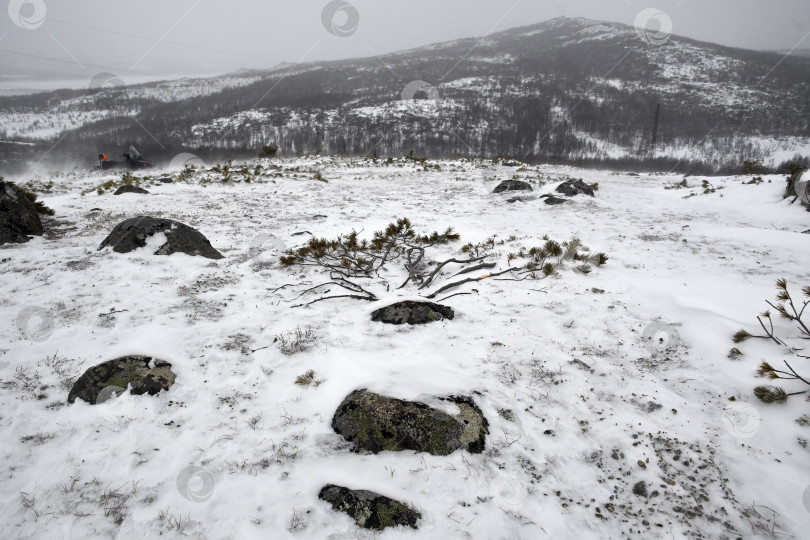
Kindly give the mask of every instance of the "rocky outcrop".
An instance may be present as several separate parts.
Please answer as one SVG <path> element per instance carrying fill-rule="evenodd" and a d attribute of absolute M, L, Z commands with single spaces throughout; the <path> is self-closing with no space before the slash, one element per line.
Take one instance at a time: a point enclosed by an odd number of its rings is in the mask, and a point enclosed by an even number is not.
<path fill-rule="evenodd" d="M 102 243 L 98 250 L 111 246 L 116 253 L 127 253 L 145 246 L 147 238 L 161 232 L 165 234 L 167 241 L 155 251 L 155 255 L 169 255 L 179 252 L 194 256 L 200 256 L 212 259 L 222 259 L 223 255 L 213 248 L 207 238 L 195 229 L 184 224 L 170 219 L 141 216 L 128 219 L 118 224 Z"/>
<path fill-rule="evenodd" d="M 117 189 L 114 193 L 114 195 L 119 195 L 127 193 L 140 194 L 149 194 L 149 191 L 145 190 L 145 189 L 134 186 L 128 185 L 123 185 Z"/>
<path fill-rule="evenodd" d="M 595 196 L 593 189 L 581 179 L 571 180 L 564 182 L 557 187 L 556 191 L 570 197 L 580 194 L 584 194 L 593 197 Z"/>
<path fill-rule="evenodd" d="M 421 517 L 421 513 L 400 502 L 367 490 L 351 490 L 345 487 L 328 484 L 319 491 L 319 498 L 329 503 L 334 510 L 343 512 L 353 518 L 358 526 L 362 528 L 380 531 L 388 527 L 397 526 L 406 526 L 417 529 L 417 522 Z"/>
<path fill-rule="evenodd" d="M 403 301 L 375 310 L 372 314 L 371 320 L 375 322 L 380 322 L 397 325 L 404 324 L 416 325 L 439 321 L 445 319 L 453 319 L 455 314 L 453 308 L 430 302 Z"/>
<path fill-rule="evenodd" d="M 33 203 L 20 188 L 9 182 L 4 182 L 0 178 L 0 245 L 7 243 L 24 243 L 28 241 L 30 236 L 41 236 L 44 231 L 38 212 Z"/>
<path fill-rule="evenodd" d="M 412 450 L 437 455 L 446 455 L 461 449 L 480 454 L 484 449 L 486 436 L 488 432 L 488 422 L 471 398 L 454 396 L 443 399 L 458 406 L 459 414 L 453 415 L 419 402 L 412 402 L 384 396 L 358 389 L 347 396 L 337 409 L 332 421 L 332 428 L 347 440 L 355 443 L 358 448 L 372 452 Z"/>
<path fill-rule="evenodd" d="M 493 193 L 499 193 L 513 191 L 533 191 L 531 185 L 527 183 L 522 181 L 512 180 L 507 180 L 500 183 L 494 188 Z"/>
<path fill-rule="evenodd" d="M 68 403 L 74 403 L 77 398 L 91 404 L 101 403 L 123 393 L 129 385 L 132 394 L 139 395 L 145 394 L 154 395 L 163 390 L 167 390 L 174 384 L 176 377 L 175 373 L 171 370 L 171 364 L 148 356 L 127 356 L 105 362 L 89 369 L 76 380 L 68 396 Z"/>
<path fill-rule="evenodd" d="M 568 200 L 549 194 L 547 195 L 543 195 L 542 197 L 544 200 L 545 204 L 550 205 L 559 205 L 568 202 Z"/>

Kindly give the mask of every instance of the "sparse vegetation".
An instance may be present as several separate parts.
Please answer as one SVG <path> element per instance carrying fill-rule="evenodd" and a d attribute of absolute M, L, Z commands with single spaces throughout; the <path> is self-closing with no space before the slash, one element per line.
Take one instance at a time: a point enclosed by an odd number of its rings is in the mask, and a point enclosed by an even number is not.
<path fill-rule="evenodd" d="M 38 201 L 38 195 L 26 188 L 11 182 L 5 181 L 1 175 L 0 177 L 0 182 L 5 182 L 11 185 L 23 193 L 28 200 L 32 203 L 39 214 L 52 216 L 56 213 L 50 208 L 40 201 Z"/>
<path fill-rule="evenodd" d="M 305 352 L 313 348 L 317 343 L 318 338 L 314 331 L 308 327 L 305 328 L 297 327 L 293 330 L 288 332 L 281 333 L 275 336 L 275 341 L 278 342 L 280 351 L 286 355 L 293 355 L 301 352 Z"/>
<path fill-rule="evenodd" d="M 743 166 L 740 173 L 742 175 L 757 175 L 764 174 L 765 170 L 762 164 L 759 160 L 746 160 L 743 162 Z"/>
<path fill-rule="evenodd" d="M 295 381 L 295 384 L 306 387 L 313 386 L 317 387 L 327 381 L 324 379 L 318 379 L 316 378 L 314 370 L 308 370 L 303 374 L 298 376 Z"/>
<path fill-rule="evenodd" d="M 776 303 L 766 301 L 769 306 L 778 312 L 781 317 L 794 323 L 798 333 L 798 339 L 810 340 L 810 329 L 802 319 L 805 309 L 810 303 L 810 286 L 802 287 L 802 293 L 805 299 L 795 301 L 788 288 L 787 282 L 784 278 L 776 280 L 777 290 Z M 744 329 L 737 331 L 732 337 L 733 343 L 741 343 L 752 338 L 771 340 L 776 344 L 786 348 L 788 353 L 804 359 L 810 359 L 810 356 L 798 354 L 798 347 L 791 346 L 789 338 L 782 336 L 777 336 L 773 320 L 770 311 L 766 311 L 757 316 L 757 320 L 765 335 L 755 335 Z M 757 371 L 758 376 L 775 380 L 798 381 L 810 387 L 810 377 L 805 377 L 798 373 L 787 360 L 783 360 L 786 369 L 775 369 L 769 362 L 762 360 Z M 763 403 L 785 403 L 789 396 L 806 394 L 808 390 L 787 393 L 782 387 L 769 386 L 757 386 L 753 392 Z M 743 354 L 738 348 L 732 348 L 728 358 L 737 359 Z"/>
<path fill-rule="evenodd" d="M 270 158 L 275 157 L 278 151 L 278 146 L 274 145 L 267 145 L 262 147 L 258 155 L 259 158 Z"/>
<path fill-rule="evenodd" d="M 521 264 L 493 272 L 496 242 L 495 236 L 476 244 L 468 243 L 459 250 L 466 258 L 451 257 L 436 261 L 427 260 L 428 250 L 459 240 L 460 236 L 450 227 L 442 233 L 418 234 L 407 217 L 401 219 L 374 233 L 371 241 L 361 239 L 356 231 L 332 240 L 313 238 L 304 246 L 286 251 L 279 261 L 286 267 L 301 266 L 315 267 L 329 272 L 329 281 L 304 290 L 299 297 L 311 292 L 323 290 L 330 292 L 332 287 L 343 288 L 346 293 L 320 297 L 300 306 L 335 298 L 350 298 L 371 301 L 377 300 L 379 295 L 371 291 L 361 280 L 377 282 L 382 278 L 386 281 L 386 291 L 391 290 L 394 277 L 391 273 L 390 264 L 401 259 L 405 270 L 404 281 L 395 289 L 402 289 L 411 284 L 428 299 L 436 298 L 440 294 L 466 284 L 513 273 L 513 280 L 539 279 L 553 275 L 568 262 L 576 262 L 575 271 L 588 274 L 594 266 L 601 266 L 609 260 L 605 253 L 591 254 L 577 237 L 561 244 L 545 236 L 545 245 L 509 254 L 506 263 L 521 259 Z M 488 271 L 484 274 L 447 282 L 428 292 L 449 265 L 461 266 L 450 278 L 481 271 Z"/>

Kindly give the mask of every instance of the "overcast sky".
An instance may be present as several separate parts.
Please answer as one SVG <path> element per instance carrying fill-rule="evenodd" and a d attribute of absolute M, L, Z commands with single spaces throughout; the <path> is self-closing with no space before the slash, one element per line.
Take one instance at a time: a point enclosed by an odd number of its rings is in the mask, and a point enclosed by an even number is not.
<path fill-rule="evenodd" d="M 322 16 L 330 0 L 130 0 L 0 0 L 0 5 L 8 4 L 8 14 L 0 10 L 0 77 L 3 85 L 17 84 L 24 86 L 26 77 L 89 80 L 101 71 L 110 71 L 127 82 L 137 82 L 145 76 L 169 76 L 224 73 L 241 68 L 266 68 L 278 63 L 336 59 L 381 54 L 459 38 L 479 36 L 564 15 L 616 21 L 632 25 L 641 9 L 655 7 L 665 12 L 672 21 L 673 33 L 726 45 L 759 49 L 810 48 L 810 0 L 412 0 L 396 2 L 389 0 L 346 0 L 349 6 L 332 5 L 334 15 L 327 29 Z"/>

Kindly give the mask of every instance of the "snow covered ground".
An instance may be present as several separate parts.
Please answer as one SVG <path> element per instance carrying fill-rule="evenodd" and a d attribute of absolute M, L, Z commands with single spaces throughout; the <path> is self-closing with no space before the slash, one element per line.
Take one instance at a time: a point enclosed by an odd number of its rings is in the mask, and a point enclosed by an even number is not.
<path fill-rule="evenodd" d="M 786 405 L 762 405 L 753 395 L 756 367 L 764 357 L 777 363 L 787 353 L 764 340 L 740 345 L 746 356 L 730 361 L 731 335 L 742 327 L 755 333 L 756 317 L 775 296 L 774 280 L 784 276 L 795 293 L 810 282 L 810 213 L 782 199 L 783 176 L 765 177 L 763 184 L 743 184 L 747 177 L 709 178 L 715 191 L 704 195 L 703 178 L 687 177 L 688 188 L 666 189 L 683 180 L 681 176 L 621 174 L 548 166 L 518 168 L 478 161 L 380 162 L 323 158 L 266 161 L 249 183 L 208 171 L 168 184 L 143 181 L 151 196 L 98 194 L 94 188 L 115 177 L 98 173 L 65 173 L 13 180 L 38 187 L 56 214 L 45 237 L 0 249 L 3 294 L 0 304 L 0 537 L 5 538 L 467 538 L 495 539 L 756 538 L 755 525 L 802 539 L 810 528 L 810 427 L 795 422 L 810 409 L 803 395 L 790 398 Z M 281 268 L 276 252 L 256 246 L 296 246 L 312 235 L 329 238 L 355 229 L 369 235 L 399 217 L 408 217 L 420 232 L 455 227 L 462 240 L 437 252 L 451 257 L 464 244 L 496 236 L 499 269 L 506 267 L 508 253 L 542 244 L 544 234 L 562 242 L 576 236 L 593 250 L 608 253 L 610 261 L 587 276 L 567 269 L 547 279 L 520 281 L 483 280 L 460 289 L 473 294 L 447 299 L 457 318 L 419 327 L 396 327 L 370 322 L 370 312 L 380 305 L 339 299 L 292 309 L 304 287 L 324 281 L 316 272 Z M 358 387 L 404 399 L 434 402 L 436 396 L 471 394 L 490 422 L 486 451 L 437 457 L 412 452 L 359 454 L 329 427 L 340 400 Z M 171 390 L 154 397 L 126 395 L 101 405 L 65 404 L 71 377 L 100 362 L 131 354 L 151 355 L 170 362 L 179 378 Z M 217 261 L 178 254 L 161 258 L 145 248 L 127 255 L 95 250 L 116 223 L 139 214 L 173 218 L 199 229 L 226 258 Z M 326 483 L 376 491 L 409 504 L 423 513 L 418 528 L 369 533 L 316 497 Z M 562 206 L 547 206 L 539 196 L 569 176 L 600 184 L 595 199 L 580 195 Z M 313 350 L 284 356 L 273 337 L 309 326 L 319 338 Z M 530 199 L 516 202 L 490 192 L 499 181 L 515 177 L 534 184 Z M 666 325 L 672 348 L 661 352 L 643 339 L 651 324 Z M 295 378 L 310 369 L 326 381 L 316 388 L 295 385 Z M 41 310 L 22 327 L 18 315 L 30 306 Z M 399 298 L 393 286 L 384 301 Z"/>

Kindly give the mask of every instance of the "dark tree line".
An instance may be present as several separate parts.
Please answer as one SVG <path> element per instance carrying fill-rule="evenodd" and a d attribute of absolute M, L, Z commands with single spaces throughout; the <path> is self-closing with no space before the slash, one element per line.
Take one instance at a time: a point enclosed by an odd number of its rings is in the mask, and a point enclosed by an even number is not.
<path fill-rule="evenodd" d="M 277 145 L 281 156 L 317 152 L 352 155 L 401 155 L 411 153 L 427 157 L 507 155 L 534 161 L 628 165 L 635 167 L 700 167 L 674 159 L 654 158 L 652 148 L 707 146 L 711 151 L 696 155 L 705 171 L 720 171 L 740 163 L 741 157 L 761 159 L 749 138 L 761 136 L 810 136 L 810 60 L 790 57 L 763 79 L 774 64 L 774 55 L 701 44 L 687 40 L 673 40 L 672 46 L 702 47 L 705 55 L 724 55 L 734 60 L 734 68 L 712 70 L 680 85 L 670 85 L 657 55 L 675 54 L 682 49 L 663 47 L 652 52 L 637 39 L 620 33 L 608 40 L 568 43 L 572 29 L 556 28 L 526 38 L 517 31 L 506 32 L 459 63 L 472 43 L 463 42 L 434 50 L 422 50 L 375 59 L 334 62 L 300 66 L 287 74 L 279 71 L 251 84 L 177 102 L 163 102 L 138 96 L 138 87 L 102 92 L 68 91 L 0 99 L 0 111 L 49 110 L 68 100 L 79 109 L 107 108 L 121 111 L 121 115 L 82 126 L 63 135 L 47 159 L 57 161 L 84 156 L 89 166 L 98 152 L 113 154 L 133 144 L 154 161 L 167 160 L 184 150 L 210 159 L 254 156 L 265 144 Z M 427 114 L 397 110 L 400 92 L 410 80 L 434 82 L 440 90 L 441 101 L 427 106 Z M 55 141 L 31 141 L 33 146 L 12 147 L 0 142 L 0 168 L 35 158 L 48 150 Z M 221 118 L 232 118 L 246 110 L 259 117 L 207 129 L 191 129 Z M 366 106 L 389 112 L 378 117 L 358 112 Z M 747 98 L 739 101 L 725 99 L 731 90 Z M 625 157 L 612 159 L 611 148 L 624 149 Z M 607 77 L 621 84 L 605 83 L 606 66 L 614 66 Z M 468 78 L 472 84 L 444 84 Z M 492 59 L 511 57 L 508 63 Z M 133 118 L 123 112 L 137 110 Z"/>

